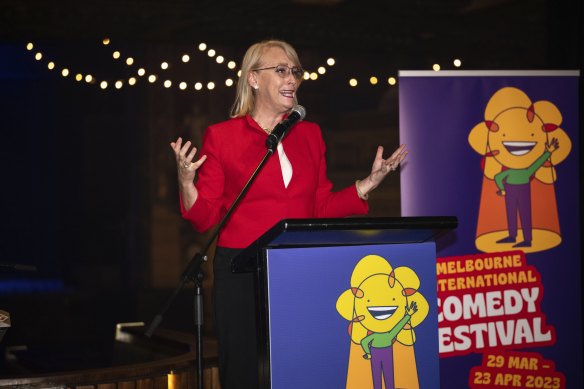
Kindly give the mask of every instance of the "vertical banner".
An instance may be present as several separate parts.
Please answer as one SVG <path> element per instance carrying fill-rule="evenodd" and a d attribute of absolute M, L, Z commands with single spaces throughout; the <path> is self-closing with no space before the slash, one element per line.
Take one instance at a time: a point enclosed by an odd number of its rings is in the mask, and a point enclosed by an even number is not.
<path fill-rule="evenodd" d="M 455 233 L 437 243 L 438 339 L 442 388 L 541 388 L 558 389 L 583 387 L 582 370 L 582 341 L 579 166 L 578 71 L 448 71 L 444 72 L 402 71 L 399 78 L 400 126 L 400 141 L 408 146 L 410 154 L 401 171 L 402 216 L 458 216 L 459 225 Z"/>

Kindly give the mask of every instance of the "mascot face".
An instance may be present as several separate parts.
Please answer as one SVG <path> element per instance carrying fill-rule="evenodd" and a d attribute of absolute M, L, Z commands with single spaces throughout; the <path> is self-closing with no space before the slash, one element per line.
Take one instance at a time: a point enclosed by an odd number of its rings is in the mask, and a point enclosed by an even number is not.
<path fill-rule="evenodd" d="M 388 274 L 378 274 L 365 279 L 359 288 L 363 293 L 363 297 L 355 299 L 355 312 L 358 317 L 363 317 L 361 324 L 370 331 L 379 333 L 389 331 L 403 318 L 405 313 L 406 299 L 402 285 L 397 280 L 392 288 L 390 285 Z"/>
<path fill-rule="evenodd" d="M 415 271 L 408 267 L 401 266 L 394 269 L 385 258 L 375 255 L 367 255 L 361 259 L 355 267 L 351 277 L 350 288 L 343 291 L 337 300 L 336 307 L 340 315 L 349 322 L 348 331 L 353 343 L 359 344 L 368 333 L 382 333 L 390 331 L 403 319 L 406 313 L 406 306 L 411 306 L 412 302 L 416 304 L 417 310 L 397 337 L 397 341 L 405 345 L 413 345 L 415 341 L 415 333 L 414 328 L 424 321 L 429 312 L 429 305 L 426 299 L 418 290 L 420 286 L 420 280 Z"/>
<path fill-rule="evenodd" d="M 523 108 L 512 108 L 502 112 L 496 117 L 494 121 L 489 123 L 488 145 L 493 156 L 500 164 L 509 168 L 518 169 L 523 169 L 529 167 L 536 159 L 542 155 L 545 150 L 545 144 L 547 140 L 546 134 L 542 129 L 543 123 L 539 117 L 527 109 Z"/>
<path fill-rule="evenodd" d="M 552 183 L 556 179 L 553 167 L 560 163 L 569 155 L 571 148 L 571 140 L 560 126 L 562 122 L 562 115 L 558 108 L 550 101 L 542 100 L 534 102 L 521 90 L 513 87 L 504 87 L 495 92 L 491 97 L 485 108 L 484 121 L 475 125 L 469 134 L 468 139 L 470 146 L 477 152 L 485 157 L 483 161 L 483 169 L 485 177 L 491 179 L 505 168 L 522 169 L 529 167 L 546 151 L 546 143 L 554 138 L 558 141 L 560 146 L 551 156 L 546 164 L 536 172 L 535 178 L 545 183 Z"/>

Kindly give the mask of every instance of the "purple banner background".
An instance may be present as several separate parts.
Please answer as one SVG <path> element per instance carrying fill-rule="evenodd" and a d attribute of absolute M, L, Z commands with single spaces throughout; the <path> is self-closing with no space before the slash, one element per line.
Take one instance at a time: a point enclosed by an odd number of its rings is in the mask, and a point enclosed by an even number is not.
<path fill-rule="evenodd" d="M 393 267 L 408 266 L 416 272 L 421 282 L 419 292 L 426 297 L 431 306 L 427 319 L 416 328 L 416 360 L 421 387 L 431 387 L 439 375 L 437 362 L 438 346 L 436 339 L 437 325 L 437 307 L 432 303 L 436 298 L 434 262 L 435 258 L 435 244 L 432 243 L 278 249 L 268 250 L 268 267 L 270 334 L 272 387 L 280 389 L 293 388 L 345 388 L 349 355 L 350 338 L 347 330 L 349 322 L 342 318 L 336 310 L 336 302 L 341 293 L 349 288 L 351 276 L 356 265 L 364 256 L 372 254 L 384 257 Z"/>
<path fill-rule="evenodd" d="M 401 171 L 402 216 L 435 216 L 456 215 L 460 221 L 456 232 L 438 243 L 438 257 L 481 253 L 475 246 L 475 237 L 482 184 L 481 157 L 469 145 L 468 136 L 472 128 L 484 119 L 484 110 L 491 96 L 502 87 L 510 86 L 522 89 L 533 101 L 546 100 L 553 102 L 561 111 L 563 118 L 561 127 L 570 137 L 573 147 L 569 155 L 557 168 L 555 187 L 562 239 L 562 244 L 552 249 L 526 255 L 528 265 L 534 265 L 541 274 L 544 292 L 541 308 L 547 319 L 547 323 L 556 328 L 557 340 L 554 346 L 539 348 L 526 348 L 521 351 L 539 352 L 543 357 L 556 362 L 556 370 L 565 374 L 567 388 L 582 388 L 582 334 L 580 244 L 579 132 L 578 113 L 578 77 L 572 72 L 545 73 L 541 72 L 527 72 L 523 75 L 492 72 L 482 75 L 477 72 L 442 72 L 431 75 L 426 72 L 402 72 L 399 79 L 400 123 L 400 142 L 406 144 L 411 153 Z M 482 352 L 462 357 L 440 358 L 441 383 L 443 388 L 467 388 L 470 368 L 481 364 Z"/>

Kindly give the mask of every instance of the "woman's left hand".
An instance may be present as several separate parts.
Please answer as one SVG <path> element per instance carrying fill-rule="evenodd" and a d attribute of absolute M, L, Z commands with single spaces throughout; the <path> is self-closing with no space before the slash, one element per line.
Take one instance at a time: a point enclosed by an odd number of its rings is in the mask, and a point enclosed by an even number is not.
<path fill-rule="evenodd" d="M 372 167 L 371 174 L 365 179 L 357 182 L 359 193 L 365 196 L 372 190 L 376 188 L 386 177 L 390 172 L 395 170 L 399 167 L 401 163 L 406 157 L 408 153 L 407 147 L 403 144 L 397 148 L 389 158 L 383 160 L 383 153 L 384 149 L 383 146 L 379 146 Z"/>

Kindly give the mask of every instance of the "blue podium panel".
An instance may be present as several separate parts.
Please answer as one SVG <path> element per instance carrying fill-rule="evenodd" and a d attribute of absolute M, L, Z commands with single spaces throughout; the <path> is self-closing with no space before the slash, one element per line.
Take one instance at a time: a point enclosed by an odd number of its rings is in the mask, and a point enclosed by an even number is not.
<path fill-rule="evenodd" d="M 342 388 L 377 388 L 380 380 L 393 380 L 394 387 L 436 388 L 439 383 L 439 363 L 438 359 L 435 250 L 434 242 L 420 243 L 265 249 L 266 303 L 269 344 L 270 386 L 277 389 Z"/>

